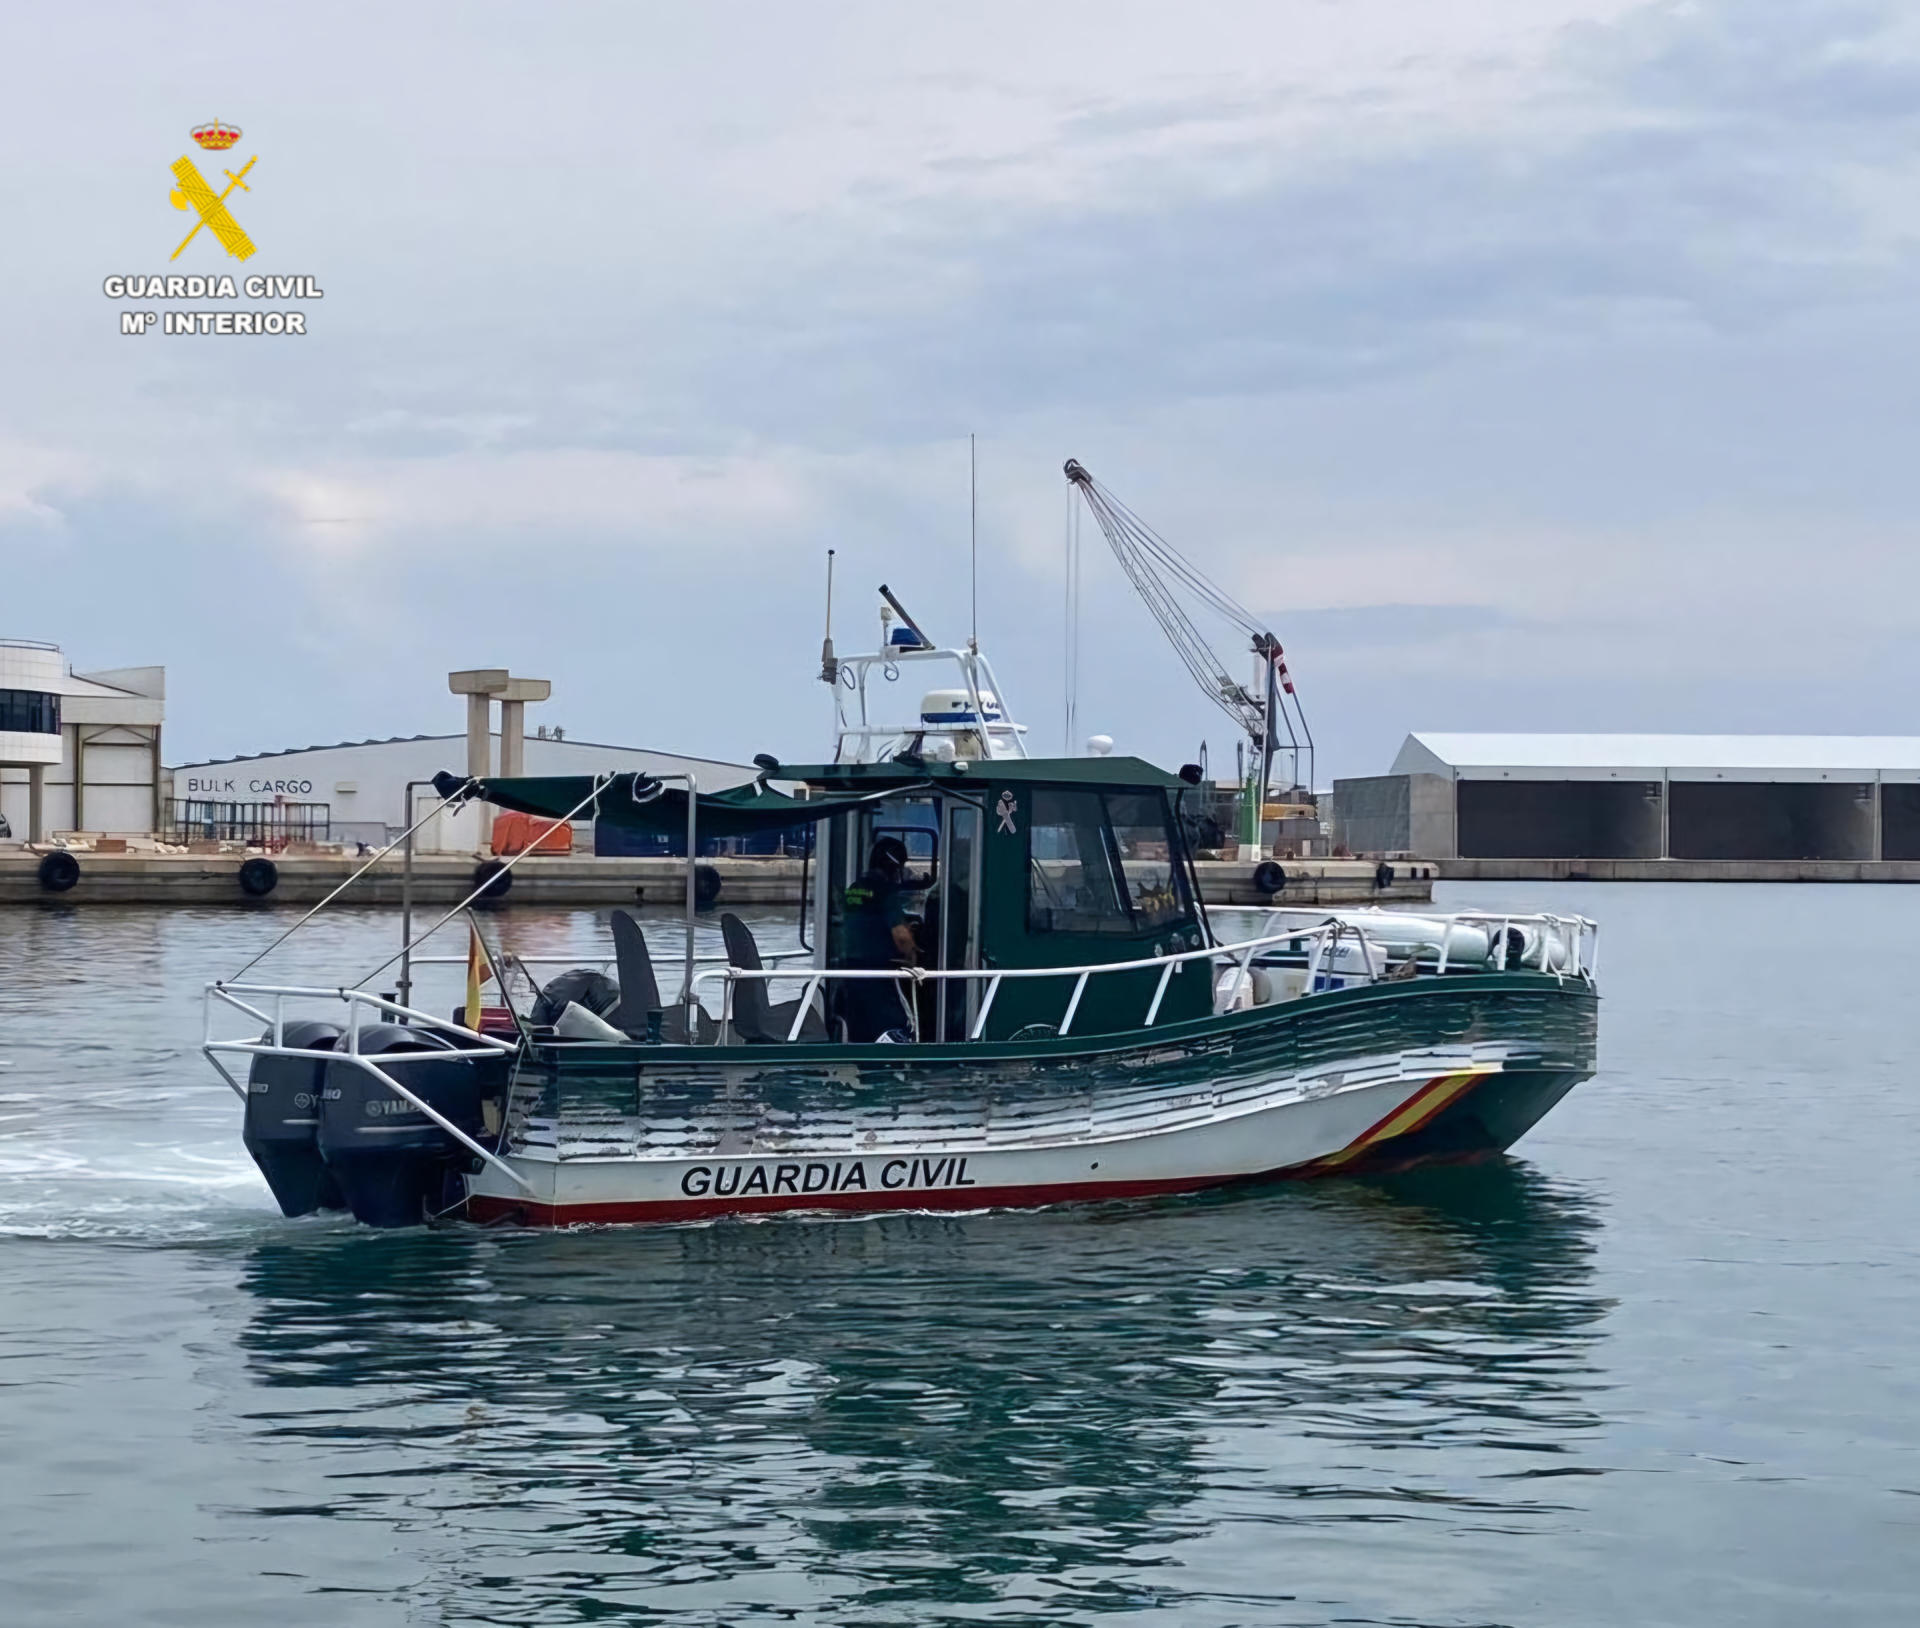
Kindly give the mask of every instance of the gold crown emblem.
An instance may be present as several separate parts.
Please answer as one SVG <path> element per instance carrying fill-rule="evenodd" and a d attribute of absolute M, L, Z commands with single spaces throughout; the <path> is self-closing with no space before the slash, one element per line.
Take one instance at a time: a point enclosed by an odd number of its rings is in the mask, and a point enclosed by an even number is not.
<path fill-rule="evenodd" d="M 235 145 L 241 138 L 242 132 L 239 127 L 226 125 L 217 120 L 194 127 L 189 134 L 204 149 L 212 151 L 225 151 Z"/>

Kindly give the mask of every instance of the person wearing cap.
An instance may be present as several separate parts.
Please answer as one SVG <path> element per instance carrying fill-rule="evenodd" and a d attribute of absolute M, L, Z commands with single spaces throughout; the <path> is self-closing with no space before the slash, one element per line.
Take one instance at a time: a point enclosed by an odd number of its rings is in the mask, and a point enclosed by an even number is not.
<path fill-rule="evenodd" d="M 866 870 L 845 893 L 844 967 L 878 970 L 917 964 L 918 951 L 906 905 L 907 848 L 897 837 L 886 836 L 873 843 Z M 891 980 L 851 979 L 839 982 L 838 1008 L 851 1042 L 869 1042 L 911 1023 L 898 984 Z"/>

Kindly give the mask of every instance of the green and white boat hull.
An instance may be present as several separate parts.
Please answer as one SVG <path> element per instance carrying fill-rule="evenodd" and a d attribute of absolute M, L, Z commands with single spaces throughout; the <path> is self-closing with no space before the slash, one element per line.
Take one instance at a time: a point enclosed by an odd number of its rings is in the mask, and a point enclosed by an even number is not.
<path fill-rule="evenodd" d="M 792 1211 L 968 1210 L 1175 1193 L 1243 1181 L 1357 1172 L 1490 1157 L 1509 1147 L 1594 1067 L 1597 999 L 1591 982 L 1523 970 L 1385 982 L 1114 1036 L 945 1045 L 533 1046 L 518 1070 L 500 1162 L 467 1176 L 467 1211 L 472 1219 L 534 1225 L 691 1220 Z"/>

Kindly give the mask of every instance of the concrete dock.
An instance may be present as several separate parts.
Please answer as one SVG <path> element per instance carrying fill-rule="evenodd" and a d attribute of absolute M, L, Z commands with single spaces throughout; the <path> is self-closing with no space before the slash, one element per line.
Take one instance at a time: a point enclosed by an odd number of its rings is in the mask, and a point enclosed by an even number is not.
<path fill-rule="evenodd" d="M 81 872 L 66 891 L 50 892 L 39 883 L 40 853 L 0 850 L 0 904 L 272 907 L 315 904 L 347 877 L 362 860 L 333 854 L 272 856 L 278 880 L 266 898 L 250 898 L 241 889 L 239 873 L 244 854 L 73 854 Z M 1286 885 L 1271 899 L 1252 885 L 1252 862 L 1208 861 L 1197 864 L 1204 899 L 1211 904 L 1361 905 L 1426 903 L 1430 899 L 1435 867 L 1424 862 L 1394 862 L 1392 882 L 1380 886 L 1374 860 L 1285 860 Z M 514 866 L 503 905 L 576 906 L 642 905 L 676 909 L 684 898 L 684 862 L 673 858 L 599 858 L 583 856 L 530 856 Z M 715 907 L 798 905 L 802 871 L 797 859 L 719 858 L 706 861 L 721 881 Z M 415 856 L 413 886 L 416 903 L 453 905 L 475 887 L 476 857 L 436 854 Z M 398 855 L 363 875 L 342 897 L 346 903 L 399 905 L 402 885 Z"/>
<path fill-rule="evenodd" d="M 1715 882 L 1920 883 L 1920 860 L 1760 859 L 1734 860 L 1664 859 L 1448 859 L 1434 862 L 1441 879 L 1449 882 L 1510 881 L 1677 882 Z"/>

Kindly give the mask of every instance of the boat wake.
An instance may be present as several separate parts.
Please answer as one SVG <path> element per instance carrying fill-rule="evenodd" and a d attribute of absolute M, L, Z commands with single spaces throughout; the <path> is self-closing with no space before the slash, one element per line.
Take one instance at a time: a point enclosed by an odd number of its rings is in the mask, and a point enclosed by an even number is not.
<path fill-rule="evenodd" d="M 0 1098 L 0 1237 L 145 1242 L 174 1242 L 245 1236 L 284 1222 L 245 1150 L 234 1144 L 224 1104 L 198 1091 L 172 1104 L 145 1093 L 150 1112 L 135 1115 L 113 1100 L 125 1091 L 80 1092 L 64 1101 L 52 1090 L 21 1089 L 23 1071 L 15 1070 Z"/>

